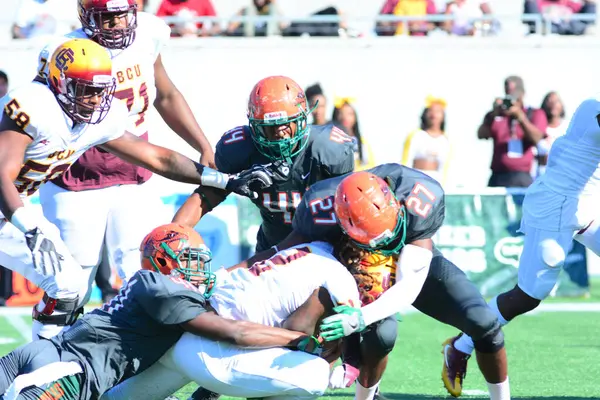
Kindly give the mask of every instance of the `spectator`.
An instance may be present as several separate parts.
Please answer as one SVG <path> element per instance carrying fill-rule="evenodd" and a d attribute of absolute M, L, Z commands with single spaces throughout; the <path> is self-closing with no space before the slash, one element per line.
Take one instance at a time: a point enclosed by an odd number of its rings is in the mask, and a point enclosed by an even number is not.
<path fill-rule="evenodd" d="M 259 21 L 253 24 L 249 24 L 237 21 L 232 21 L 227 28 L 227 34 L 231 36 L 267 36 L 275 34 L 279 34 L 290 25 L 286 23 L 270 23 Z M 283 15 L 281 11 L 275 2 L 275 0 L 253 0 L 251 6 L 245 7 L 239 10 L 236 16 L 244 16 L 248 17 L 255 16 L 267 16 L 278 17 Z"/>
<path fill-rule="evenodd" d="M 524 107 L 524 100 L 525 90 L 522 78 L 515 76 L 509 76 L 504 82 L 506 98 L 502 99 L 497 98 L 493 105 L 493 109 L 485 115 L 482 125 L 478 128 L 478 139 L 492 139 L 494 144 L 491 166 L 492 173 L 488 185 L 492 187 L 528 187 L 532 182 L 531 171 L 533 164 L 533 149 L 545 135 L 547 120 L 543 110 Z"/>
<path fill-rule="evenodd" d="M 546 137 L 539 141 L 537 145 L 537 163 L 538 161 L 536 176 L 540 176 L 544 174 L 547 163 L 549 151 L 554 141 L 559 137 L 565 134 L 568 126 L 568 122 L 565 118 L 565 112 L 563 103 L 557 92 L 552 91 L 547 94 L 542 101 L 541 110 L 545 113 L 548 123 L 546 131 Z"/>
<path fill-rule="evenodd" d="M 0 70 L 0 98 L 4 96 L 8 91 L 9 84 L 9 80 L 7 74 L 3 71 Z"/>
<path fill-rule="evenodd" d="M 194 19 L 201 17 L 215 17 L 216 13 L 211 0 L 163 0 L 155 14 L 160 17 L 176 17 L 180 20 L 174 23 L 169 23 L 172 37 L 205 36 L 211 36 L 219 33 L 220 29 L 219 24 L 194 22 Z"/>
<path fill-rule="evenodd" d="M 309 86 L 305 91 L 309 105 L 309 108 L 314 110 L 311 115 L 312 115 L 312 119 L 311 123 L 315 125 L 324 125 L 329 122 L 326 117 L 326 113 L 327 101 L 324 95 L 320 84 L 316 83 L 316 84 Z"/>
<path fill-rule="evenodd" d="M 420 16 L 436 14 L 436 9 L 433 0 L 386 0 L 379 14 L 384 15 L 407 16 Z M 377 22 L 375 32 L 380 36 L 388 36 L 399 35 L 407 33 L 405 24 L 401 22 Z M 414 36 L 422 36 L 427 35 L 429 31 L 435 29 L 435 24 L 431 22 L 421 21 L 410 21 L 408 24 L 408 34 Z"/>
<path fill-rule="evenodd" d="M 292 22 L 290 26 L 283 31 L 283 36 L 300 36 L 304 35 L 315 36 L 340 36 L 340 32 L 346 32 L 347 28 L 346 22 L 342 20 L 339 22 Z M 342 17 L 342 13 L 335 7 L 329 6 L 310 15 L 313 16 L 334 16 Z"/>
<path fill-rule="evenodd" d="M 480 18 L 486 15 L 492 14 L 490 5 L 487 0 L 450 0 L 446 8 L 445 14 L 454 16 L 454 20 L 443 22 L 444 30 L 452 34 L 463 36 L 473 36 L 477 34 L 487 35 L 491 33 L 496 29 L 496 24 L 491 21 L 485 21 Z"/>
<path fill-rule="evenodd" d="M 356 111 L 353 106 L 355 99 L 348 97 L 336 97 L 335 100 L 332 118 L 332 122 L 347 134 L 353 138 L 355 159 L 355 171 L 364 170 L 375 166 L 374 157 L 370 146 L 367 141 L 363 138 L 361 134 Z"/>
<path fill-rule="evenodd" d="M 551 21 L 551 33 L 563 35 L 583 35 L 589 25 L 593 25 L 593 21 L 579 21 L 572 18 L 575 15 L 581 15 L 596 16 L 596 0 L 584 0 L 580 1 L 566 0 L 526 0 L 524 4 L 524 13 L 526 16 L 531 15 L 542 15 L 544 19 Z M 529 33 L 536 33 L 536 22 L 525 22 L 529 27 Z"/>
<path fill-rule="evenodd" d="M 429 95 L 426 100 L 426 106 L 421 114 L 420 128 L 409 133 L 404 143 L 402 159 L 402 164 L 409 167 L 422 171 L 435 179 L 444 186 L 447 176 L 448 163 L 450 156 L 450 143 L 445 133 L 445 115 L 446 101 Z"/>
<path fill-rule="evenodd" d="M 62 35 L 72 31 L 79 25 L 77 15 L 77 9 L 75 1 L 57 0 L 21 0 L 17 13 L 15 21 L 12 27 L 12 35 L 14 39 L 43 38 L 48 38 L 54 35 Z"/>

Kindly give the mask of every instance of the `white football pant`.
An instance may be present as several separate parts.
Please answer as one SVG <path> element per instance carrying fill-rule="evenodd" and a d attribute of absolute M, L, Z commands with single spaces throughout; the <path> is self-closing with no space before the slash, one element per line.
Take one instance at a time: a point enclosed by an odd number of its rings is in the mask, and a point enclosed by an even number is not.
<path fill-rule="evenodd" d="M 159 196 L 146 189 L 147 185 L 120 185 L 99 189 L 79 191 L 69 191 L 49 182 L 40 188 L 40 199 L 45 217 L 59 228 L 63 241 L 84 270 L 84 282 L 87 282 L 86 290 L 80 298 L 82 306 L 89 300 L 92 284 L 105 247 L 109 263 L 118 273 L 121 279 L 125 281 L 141 268 L 139 247 L 144 237 L 156 227 L 170 221 Z"/>
<path fill-rule="evenodd" d="M 44 276 L 35 271 L 31 252 L 26 243 L 23 233 L 5 219 L 0 218 L 0 265 L 20 274 L 47 293 L 49 297 L 56 299 L 75 299 L 82 291 L 83 270 L 71 255 L 60 237 L 58 228 L 46 220 L 40 210 L 38 220 L 38 226 L 45 236 L 53 242 L 57 250 L 64 258 L 61 272 L 55 276 Z M 32 339 L 37 341 L 38 335 L 48 338 L 53 336 L 60 332 L 64 327 L 55 325 L 43 325 L 37 321 L 33 321 Z M 41 300 L 37 307 L 41 311 L 45 304 Z"/>
<path fill-rule="evenodd" d="M 118 385 L 103 396 L 102 400 L 121 400 L 137 398 L 162 400 L 193 380 L 201 387 L 226 396 L 249 398 L 287 399 L 309 400 L 323 395 L 328 386 L 330 370 L 329 364 L 323 359 L 303 352 L 280 348 L 252 350 L 214 341 L 185 332 L 180 340 L 156 363 L 147 370 Z"/>

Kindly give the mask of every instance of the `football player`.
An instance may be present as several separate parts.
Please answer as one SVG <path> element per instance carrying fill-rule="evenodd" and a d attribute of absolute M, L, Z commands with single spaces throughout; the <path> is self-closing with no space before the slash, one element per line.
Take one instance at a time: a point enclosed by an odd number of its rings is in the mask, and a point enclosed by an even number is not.
<path fill-rule="evenodd" d="M 342 175 L 352 171 L 354 167 L 353 140 L 333 124 L 318 126 L 308 124 L 308 117 L 311 112 L 304 90 L 291 78 L 283 76 L 270 76 L 259 81 L 250 92 L 247 112 L 249 125 L 236 127 L 226 132 L 216 146 L 215 162 L 219 171 L 230 173 L 247 169 L 253 166 L 275 163 L 279 166 L 278 178 L 270 188 L 261 192 L 253 202 L 259 208 L 262 220 L 257 236 L 256 252 L 270 249 L 269 257 L 277 253 L 277 244 L 291 232 L 295 210 L 307 188 L 312 184 L 320 180 Z M 176 213 L 173 221 L 193 228 L 204 215 L 226 199 L 228 192 L 198 188 Z M 191 397 L 195 400 L 218 398 L 217 394 L 199 391 Z"/>
<path fill-rule="evenodd" d="M 9 92 L 0 102 L 3 109 L 0 124 L 0 264 L 19 273 L 46 292 L 44 298 L 34 309 L 33 338 L 52 336 L 65 326 L 72 324 L 80 312 L 81 301 L 77 300 L 85 294 L 87 286 L 80 267 L 70 254 L 55 226 L 25 204 L 25 198 L 35 193 L 44 182 L 59 177 L 90 147 L 102 145 L 103 150 L 171 179 L 183 182 L 210 185 L 251 195 L 248 185 L 262 172 L 256 170 L 239 176 L 229 176 L 198 164 L 176 152 L 150 144 L 127 131 L 127 107 L 120 102 L 112 102 L 116 82 L 112 75 L 112 63 L 109 53 L 96 43 L 87 39 L 73 39 L 59 46 L 50 59 L 47 83 L 31 82 Z M 84 205 L 75 205 L 73 212 Z"/>
<path fill-rule="evenodd" d="M 218 279 L 210 268 L 210 254 L 196 231 L 174 224 L 170 224 L 153 230 L 144 241 L 141 250 L 152 257 L 143 259 L 143 269 L 132 277 L 113 300 L 79 319 L 72 328 L 49 340 L 44 339 L 22 346 L 0 359 L 0 399 L 58 399 L 81 400 L 98 399 L 107 390 L 121 380 L 143 371 L 159 359 L 185 332 L 213 339 L 212 347 L 232 345 L 253 348 L 288 347 L 292 349 L 315 349 L 316 339 L 306 334 L 244 321 L 237 321 L 219 316 L 212 310 L 208 303 L 212 293 L 217 291 Z M 302 371 L 314 377 L 319 370 L 323 387 L 327 385 L 328 363 L 316 356 L 294 351 L 279 349 L 278 354 L 293 362 L 307 362 Z M 148 397 L 133 396 L 128 399 L 139 399 Z M 248 348 L 240 351 L 252 353 Z M 311 388 L 319 390 L 315 383 Z"/>
<path fill-rule="evenodd" d="M 592 97 L 583 101 L 575 111 L 566 134 L 555 141 L 551 149 L 546 173 L 535 181 L 527 190 L 523 204 L 520 230 L 524 235 L 523 249 L 519 260 L 518 283 L 514 288 L 493 298 L 489 304 L 503 326 L 516 317 L 534 309 L 549 295 L 557 283 L 558 278 L 574 239 L 595 253 L 600 255 L 600 221 L 597 217 L 598 191 L 600 184 L 600 129 L 599 124 L 600 98 Z M 447 340 L 444 344 L 448 370 L 461 370 L 466 372 L 467 361 L 473 350 L 473 339 L 466 333 Z"/>
<path fill-rule="evenodd" d="M 160 197 L 145 184 L 152 177 L 152 172 L 113 155 L 100 148 L 94 147 L 89 149 L 62 175 L 53 179 L 39 191 L 44 216 L 58 227 L 64 242 L 84 271 L 84 282 L 89 282 L 89 290 L 80 300 L 80 305 L 87 302 L 98 266 L 103 260 L 115 268 L 123 282 L 139 269 L 139 244 L 146 233 L 156 226 L 169 221 Z M 48 72 L 48 58 L 61 43 L 72 38 L 90 38 L 108 50 L 113 62 L 113 76 L 116 80 L 115 98 L 127 106 L 129 113 L 128 131 L 143 140 L 148 140 L 149 127 L 148 114 L 154 106 L 167 125 L 178 135 L 201 154 L 200 163 L 214 168 L 214 154 L 211 146 L 197 122 L 183 96 L 170 79 L 162 62 L 161 53 L 170 37 L 170 29 L 166 23 L 154 15 L 137 10 L 136 0 L 78 0 L 77 7 L 82 28 L 51 40 L 39 55 L 39 79 L 45 80 Z"/>
<path fill-rule="evenodd" d="M 324 337 L 335 340 L 359 331 L 363 338 L 361 345 L 363 355 L 357 387 L 357 399 L 371 399 L 384 372 L 388 353 L 393 349 L 397 330 L 394 314 L 411 304 L 424 313 L 440 321 L 469 331 L 474 338 L 478 362 L 488 385 L 492 399 L 508 399 L 510 395 L 507 374 L 507 363 L 502 330 L 498 320 L 473 283 L 469 281 L 464 273 L 442 255 L 433 245 L 431 238 L 444 222 L 444 192 L 438 182 L 418 171 L 396 164 L 385 164 L 366 171 L 350 174 L 316 183 L 305 194 L 297 210 L 293 223 L 294 232 L 278 246 L 282 248 L 312 240 L 326 240 L 335 244 L 341 238 L 349 238 L 356 248 L 379 252 L 384 255 L 400 255 L 397 268 L 398 278 L 395 284 L 378 299 L 362 308 L 342 307 L 336 316 L 328 318 L 322 328 Z M 443 378 L 452 389 L 462 377 L 461 371 L 447 371 Z M 265 257 L 259 253 L 256 258 Z"/>
<path fill-rule="evenodd" d="M 334 305 L 347 304 L 358 305 L 359 299 L 356 283 L 345 267 L 335 258 L 333 246 L 323 242 L 313 242 L 282 251 L 267 260 L 256 263 L 248 269 L 243 268 L 221 269 L 215 273 L 217 284 L 211 292 L 210 304 L 220 316 L 278 327 L 285 327 L 310 334 L 314 332 L 323 314 L 329 315 Z M 105 400 L 122 400 L 137 398 L 161 400 L 192 380 L 205 389 L 229 396 L 251 398 L 281 396 L 292 396 L 296 398 L 314 398 L 314 393 L 325 390 L 329 379 L 329 367 L 328 362 L 304 364 L 298 357 L 309 359 L 307 355 L 283 349 L 273 349 L 266 351 L 245 350 L 215 342 L 205 337 L 184 334 L 177 344 L 165 354 L 158 363 L 143 373 L 121 384 L 106 394 Z M 156 246 L 144 246 L 143 257 L 155 265 L 163 265 L 169 269 L 179 253 L 166 254 L 155 250 Z"/>
<path fill-rule="evenodd" d="M 277 162 L 281 166 L 279 176 L 270 188 L 260 192 L 258 198 L 252 201 L 260 210 L 262 222 L 257 238 L 256 252 L 268 249 L 277 244 L 291 232 L 293 215 L 307 188 L 317 181 L 345 174 L 353 170 L 353 147 L 351 138 L 331 124 L 320 126 L 308 125 L 307 121 L 310 111 L 304 91 L 293 79 L 283 76 L 270 76 L 259 81 L 251 91 L 248 104 L 248 115 L 249 125 L 234 128 L 224 134 L 216 146 L 215 161 L 218 170 L 227 173 L 235 173 L 259 165 Z M 224 201 L 228 192 L 199 188 L 178 211 L 173 221 L 192 227 L 196 225 L 202 216 Z M 270 255 L 277 252 L 275 247 Z"/>

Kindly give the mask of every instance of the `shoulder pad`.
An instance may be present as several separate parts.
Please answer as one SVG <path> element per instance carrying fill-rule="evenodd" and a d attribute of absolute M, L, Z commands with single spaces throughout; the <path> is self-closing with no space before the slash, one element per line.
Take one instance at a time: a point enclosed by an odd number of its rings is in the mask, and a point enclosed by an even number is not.
<path fill-rule="evenodd" d="M 143 35 L 147 35 L 154 41 L 154 58 L 156 59 L 169 40 L 170 39 L 171 29 L 162 19 L 152 14 L 144 12 L 137 12 L 138 23 L 137 34 Z"/>
<path fill-rule="evenodd" d="M 32 82 L 21 86 L 8 92 L 2 99 L 1 105 L 4 111 L 3 117 L 11 118 L 16 124 L 20 128 L 35 141 L 43 128 L 40 124 L 52 123 L 53 119 L 50 115 L 44 115 L 47 106 L 46 101 L 55 101 L 54 96 L 48 87 L 40 83 L 36 83 Z"/>
<path fill-rule="evenodd" d="M 344 133 L 341 129 L 332 124 L 318 126 L 311 126 L 311 152 L 314 158 L 318 160 L 325 173 L 324 176 L 332 177 L 345 174 L 354 170 L 354 143 L 353 138 Z"/>
<path fill-rule="evenodd" d="M 250 167 L 250 158 L 256 150 L 252 139 L 250 136 L 250 130 L 248 126 L 238 126 L 224 133 L 216 147 L 215 158 L 215 162 L 218 170 L 225 173 L 238 173 Z"/>

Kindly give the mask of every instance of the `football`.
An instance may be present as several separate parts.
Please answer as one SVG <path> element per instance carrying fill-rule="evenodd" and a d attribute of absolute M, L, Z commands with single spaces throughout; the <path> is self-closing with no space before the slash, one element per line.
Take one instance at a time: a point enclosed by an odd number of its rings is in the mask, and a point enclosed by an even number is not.
<path fill-rule="evenodd" d="M 370 275 L 373 278 L 371 290 L 368 291 L 368 295 L 361 299 L 363 306 L 372 302 L 378 298 L 384 292 L 388 289 L 395 283 L 396 275 L 396 265 L 397 261 L 391 256 L 385 256 L 375 253 L 370 254 L 361 261 L 361 269 Z"/>

